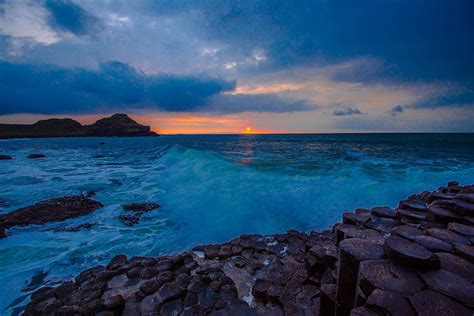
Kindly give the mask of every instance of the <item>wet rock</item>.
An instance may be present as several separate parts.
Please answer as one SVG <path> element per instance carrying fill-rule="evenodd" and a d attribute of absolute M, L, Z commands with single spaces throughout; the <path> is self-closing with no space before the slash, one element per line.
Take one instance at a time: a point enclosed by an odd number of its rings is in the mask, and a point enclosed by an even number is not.
<path fill-rule="evenodd" d="M 424 269 L 432 269 L 439 268 L 440 264 L 439 258 L 428 250 L 428 249 L 420 244 L 414 243 L 402 238 L 394 236 L 389 236 L 385 241 L 384 248 L 389 258 L 390 258 L 401 264 L 405 265 L 419 268 Z"/>
<path fill-rule="evenodd" d="M 118 218 L 123 224 L 130 227 L 135 225 L 139 223 L 140 220 L 138 216 L 134 215 L 120 215 Z"/>
<path fill-rule="evenodd" d="M 0 221 L 6 229 L 15 226 L 25 226 L 33 224 L 43 224 L 55 221 L 60 221 L 88 214 L 103 206 L 100 202 L 81 196 L 68 196 L 46 200 L 33 205 L 18 209 L 9 213 L 0 215 Z"/>
<path fill-rule="evenodd" d="M 374 216 L 372 216 L 370 220 L 366 223 L 364 225 L 369 228 L 373 229 L 380 232 L 384 234 L 390 232 L 390 231 L 393 227 L 401 225 L 401 223 L 397 220 L 387 218 L 383 218 Z"/>
<path fill-rule="evenodd" d="M 474 193 L 469 193 L 467 194 L 460 194 L 456 195 L 456 199 L 457 198 L 465 202 L 472 203 L 474 203 Z"/>
<path fill-rule="evenodd" d="M 461 244 L 454 244 L 455 252 L 472 262 L 474 262 L 474 246 L 470 246 Z"/>
<path fill-rule="evenodd" d="M 375 311 L 377 311 L 386 315 L 395 315 L 414 316 L 415 314 L 408 302 L 404 297 L 398 294 L 375 289 L 368 298 L 366 304 L 368 306 Z"/>
<path fill-rule="evenodd" d="M 450 243 L 453 244 L 457 243 L 462 244 L 469 245 L 470 243 L 469 239 L 459 234 L 453 232 L 449 230 L 443 229 L 432 228 L 427 230 L 427 234 L 430 236 L 437 238 Z"/>
<path fill-rule="evenodd" d="M 11 156 L 7 155 L 0 155 L 0 160 L 12 160 L 13 158 Z"/>
<path fill-rule="evenodd" d="M 160 205 L 156 203 L 132 203 L 134 204 L 129 204 L 123 205 L 123 209 L 126 211 L 130 211 L 135 213 L 138 215 L 140 215 L 146 212 L 156 209 L 160 207 Z"/>
<path fill-rule="evenodd" d="M 473 215 L 474 213 L 474 205 L 473 203 L 469 203 L 463 200 L 457 199 L 452 199 L 448 200 L 438 200 L 432 203 L 432 205 L 434 205 L 442 207 L 450 210 L 456 213 L 463 215 Z"/>
<path fill-rule="evenodd" d="M 452 298 L 470 307 L 474 307 L 474 285 L 461 277 L 455 274 L 442 269 L 432 271 L 427 271 L 420 274 L 423 279 L 429 288 Z"/>
<path fill-rule="evenodd" d="M 469 262 L 468 261 L 453 254 L 449 253 L 437 253 L 441 263 L 441 268 L 448 271 L 458 275 L 472 283 L 474 283 L 474 264 Z"/>
<path fill-rule="evenodd" d="M 412 241 L 418 236 L 424 234 L 424 231 L 415 227 L 408 225 L 401 225 L 403 226 L 399 226 L 392 228 L 391 233 L 399 236 Z"/>
<path fill-rule="evenodd" d="M 398 215 L 402 217 L 402 218 L 406 218 L 410 220 L 421 221 L 426 219 L 426 216 L 427 214 L 424 208 L 422 211 L 415 209 L 398 209 Z"/>
<path fill-rule="evenodd" d="M 426 203 L 421 201 L 420 201 L 404 200 L 406 201 L 401 201 L 399 204 L 399 209 L 408 210 L 412 210 L 419 211 L 423 212 L 426 211 Z"/>
<path fill-rule="evenodd" d="M 29 159 L 35 159 L 43 158 L 47 157 L 43 154 L 31 154 L 26 157 Z"/>
<path fill-rule="evenodd" d="M 465 236 L 470 236 L 468 237 L 474 236 L 474 226 L 470 226 L 457 223 L 449 223 L 448 225 L 448 229 L 454 232 Z"/>
<path fill-rule="evenodd" d="M 451 299 L 441 294 L 431 290 L 424 290 L 424 291 L 417 293 L 410 298 L 412 305 L 416 311 L 419 316 L 430 316 L 434 315 L 445 316 L 449 316 L 453 315 L 460 316 L 467 316 L 472 315 L 472 312 L 462 305 Z"/>
<path fill-rule="evenodd" d="M 367 209 L 367 213 L 351 213 L 353 212 L 343 214 L 343 219 L 342 223 L 344 224 L 355 225 L 361 225 L 369 221 L 371 217 Z"/>
<path fill-rule="evenodd" d="M 359 286 L 363 293 L 368 297 L 375 289 L 379 289 L 385 291 L 398 293 L 404 295 L 410 295 L 419 291 L 423 288 L 423 284 L 417 275 L 413 272 L 401 266 L 396 264 L 389 260 L 369 260 L 361 263 L 359 273 Z"/>
<path fill-rule="evenodd" d="M 442 223 L 446 223 L 464 221 L 463 217 L 460 215 L 448 209 L 436 205 L 433 205 L 429 206 L 427 215 L 426 219 L 429 221 Z"/>
<path fill-rule="evenodd" d="M 452 252 L 453 248 L 451 244 L 440 239 L 429 236 L 423 235 L 419 235 L 421 236 L 416 236 L 414 242 L 424 246 L 431 251 L 436 252 L 443 251 L 448 252 Z"/>
<path fill-rule="evenodd" d="M 391 208 L 387 207 L 375 207 L 371 209 L 371 213 L 376 216 L 381 217 L 395 219 L 397 219 L 398 215 L 397 216 L 397 211 Z"/>

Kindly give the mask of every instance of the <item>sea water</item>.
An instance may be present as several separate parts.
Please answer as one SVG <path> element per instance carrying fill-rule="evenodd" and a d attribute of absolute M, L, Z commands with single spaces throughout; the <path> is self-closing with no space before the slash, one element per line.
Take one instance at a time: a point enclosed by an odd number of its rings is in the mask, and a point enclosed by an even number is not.
<path fill-rule="evenodd" d="M 116 254 L 156 256 L 189 250 L 193 245 L 226 241 L 243 233 L 269 234 L 294 229 L 305 231 L 327 229 L 341 219 L 341 213 L 360 207 L 387 206 L 396 207 L 398 201 L 413 193 L 434 189 L 456 179 L 463 184 L 474 183 L 474 134 L 328 134 L 318 135 L 183 135 L 142 138 L 70 138 L 0 140 L 0 154 L 12 155 L 14 160 L 0 161 L 0 214 L 50 198 L 96 191 L 94 198 L 105 205 L 91 214 L 61 222 L 8 229 L 8 237 L 0 240 L 0 314 L 19 313 L 28 301 L 28 295 L 39 286 L 52 285 L 74 278 L 80 271 L 107 262 Z M 142 215 L 140 223 L 132 227 L 125 226 L 118 218 L 124 212 L 122 204 L 157 201 L 162 207 Z M 63 230 L 89 222 L 93 227 L 73 232 Z M 46 159 L 26 159 L 30 153 L 44 153 Z"/>

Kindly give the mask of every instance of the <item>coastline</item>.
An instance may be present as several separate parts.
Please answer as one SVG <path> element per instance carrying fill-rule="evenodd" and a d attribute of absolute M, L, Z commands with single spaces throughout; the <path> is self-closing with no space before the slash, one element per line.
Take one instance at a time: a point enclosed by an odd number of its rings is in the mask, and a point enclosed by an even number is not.
<path fill-rule="evenodd" d="M 255 234 L 243 235 L 225 243 L 193 247 L 191 251 L 172 256 L 127 258 L 124 254 L 114 257 L 107 266 L 100 266 L 84 271 L 72 281 L 66 282 L 55 288 L 45 287 L 33 293 L 24 315 L 51 314 L 97 314 L 111 312 L 115 314 L 134 315 L 145 314 L 176 315 L 181 313 L 185 315 L 335 315 L 376 315 L 381 312 L 396 315 L 421 315 L 451 311 L 458 315 L 471 315 L 474 307 L 474 185 L 461 187 L 454 181 L 437 190 L 413 195 L 400 202 L 398 208 L 378 207 L 356 210 L 352 213 L 344 213 L 342 223 L 335 224 L 332 230 L 306 233 L 291 230 L 286 233 L 264 236 Z"/>

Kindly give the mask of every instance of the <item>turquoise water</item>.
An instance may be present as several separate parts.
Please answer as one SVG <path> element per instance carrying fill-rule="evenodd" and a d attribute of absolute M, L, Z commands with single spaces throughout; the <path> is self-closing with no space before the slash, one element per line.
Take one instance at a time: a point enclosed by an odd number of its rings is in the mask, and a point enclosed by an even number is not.
<path fill-rule="evenodd" d="M 382 205 L 396 206 L 398 201 L 413 193 L 434 189 L 454 179 L 464 184 L 474 183 L 474 134 L 343 134 L 337 135 L 250 135 L 164 136 L 156 138 L 76 138 L 0 140 L 0 153 L 14 156 L 14 160 L 0 162 L 0 214 L 50 198 L 92 190 L 97 191 L 96 199 L 103 203 L 104 207 L 89 215 L 59 223 L 10 229 L 7 238 L 0 241 L 0 315 L 19 311 L 27 302 L 30 289 L 25 289 L 35 275 L 36 284 L 53 284 L 71 278 L 86 268 L 108 262 L 115 254 L 140 255 L 157 255 L 178 252 L 197 244 L 224 241 L 242 233 L 272 233 L 285 231 L 291 228 L 307 231 L 327 228 L 340 219 L 341 213 L 355 208 Z M 143 215 L 140 223 L 132 227 L 124 226 L 117 218 L 123 211 L 120 205 L 132 202 L 159 202 L 163 207 Z M 88 222 L 93 228 L 74 232 L 64 232 L 60 229 Z M 43 153 L 48 157 L 31 161 L 25 157 L 32 153 Z"/>

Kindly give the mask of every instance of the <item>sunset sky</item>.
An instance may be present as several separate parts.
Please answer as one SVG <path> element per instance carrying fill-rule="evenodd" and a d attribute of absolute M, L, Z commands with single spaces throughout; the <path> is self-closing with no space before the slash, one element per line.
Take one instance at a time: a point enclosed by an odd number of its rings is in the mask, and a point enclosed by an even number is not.
<path fill-rule="evenodd" d="M 72 117 L 86 124 L 115 112 L 126 113 L 160 133 L 241 133 L 249 127 L 256 133 L 306 132 L 474 132 L 474 0 L 343 1 L 187 1 L 33 0 L 0 0 L 0 123 L 29 123 L 48 117 Z"/>

